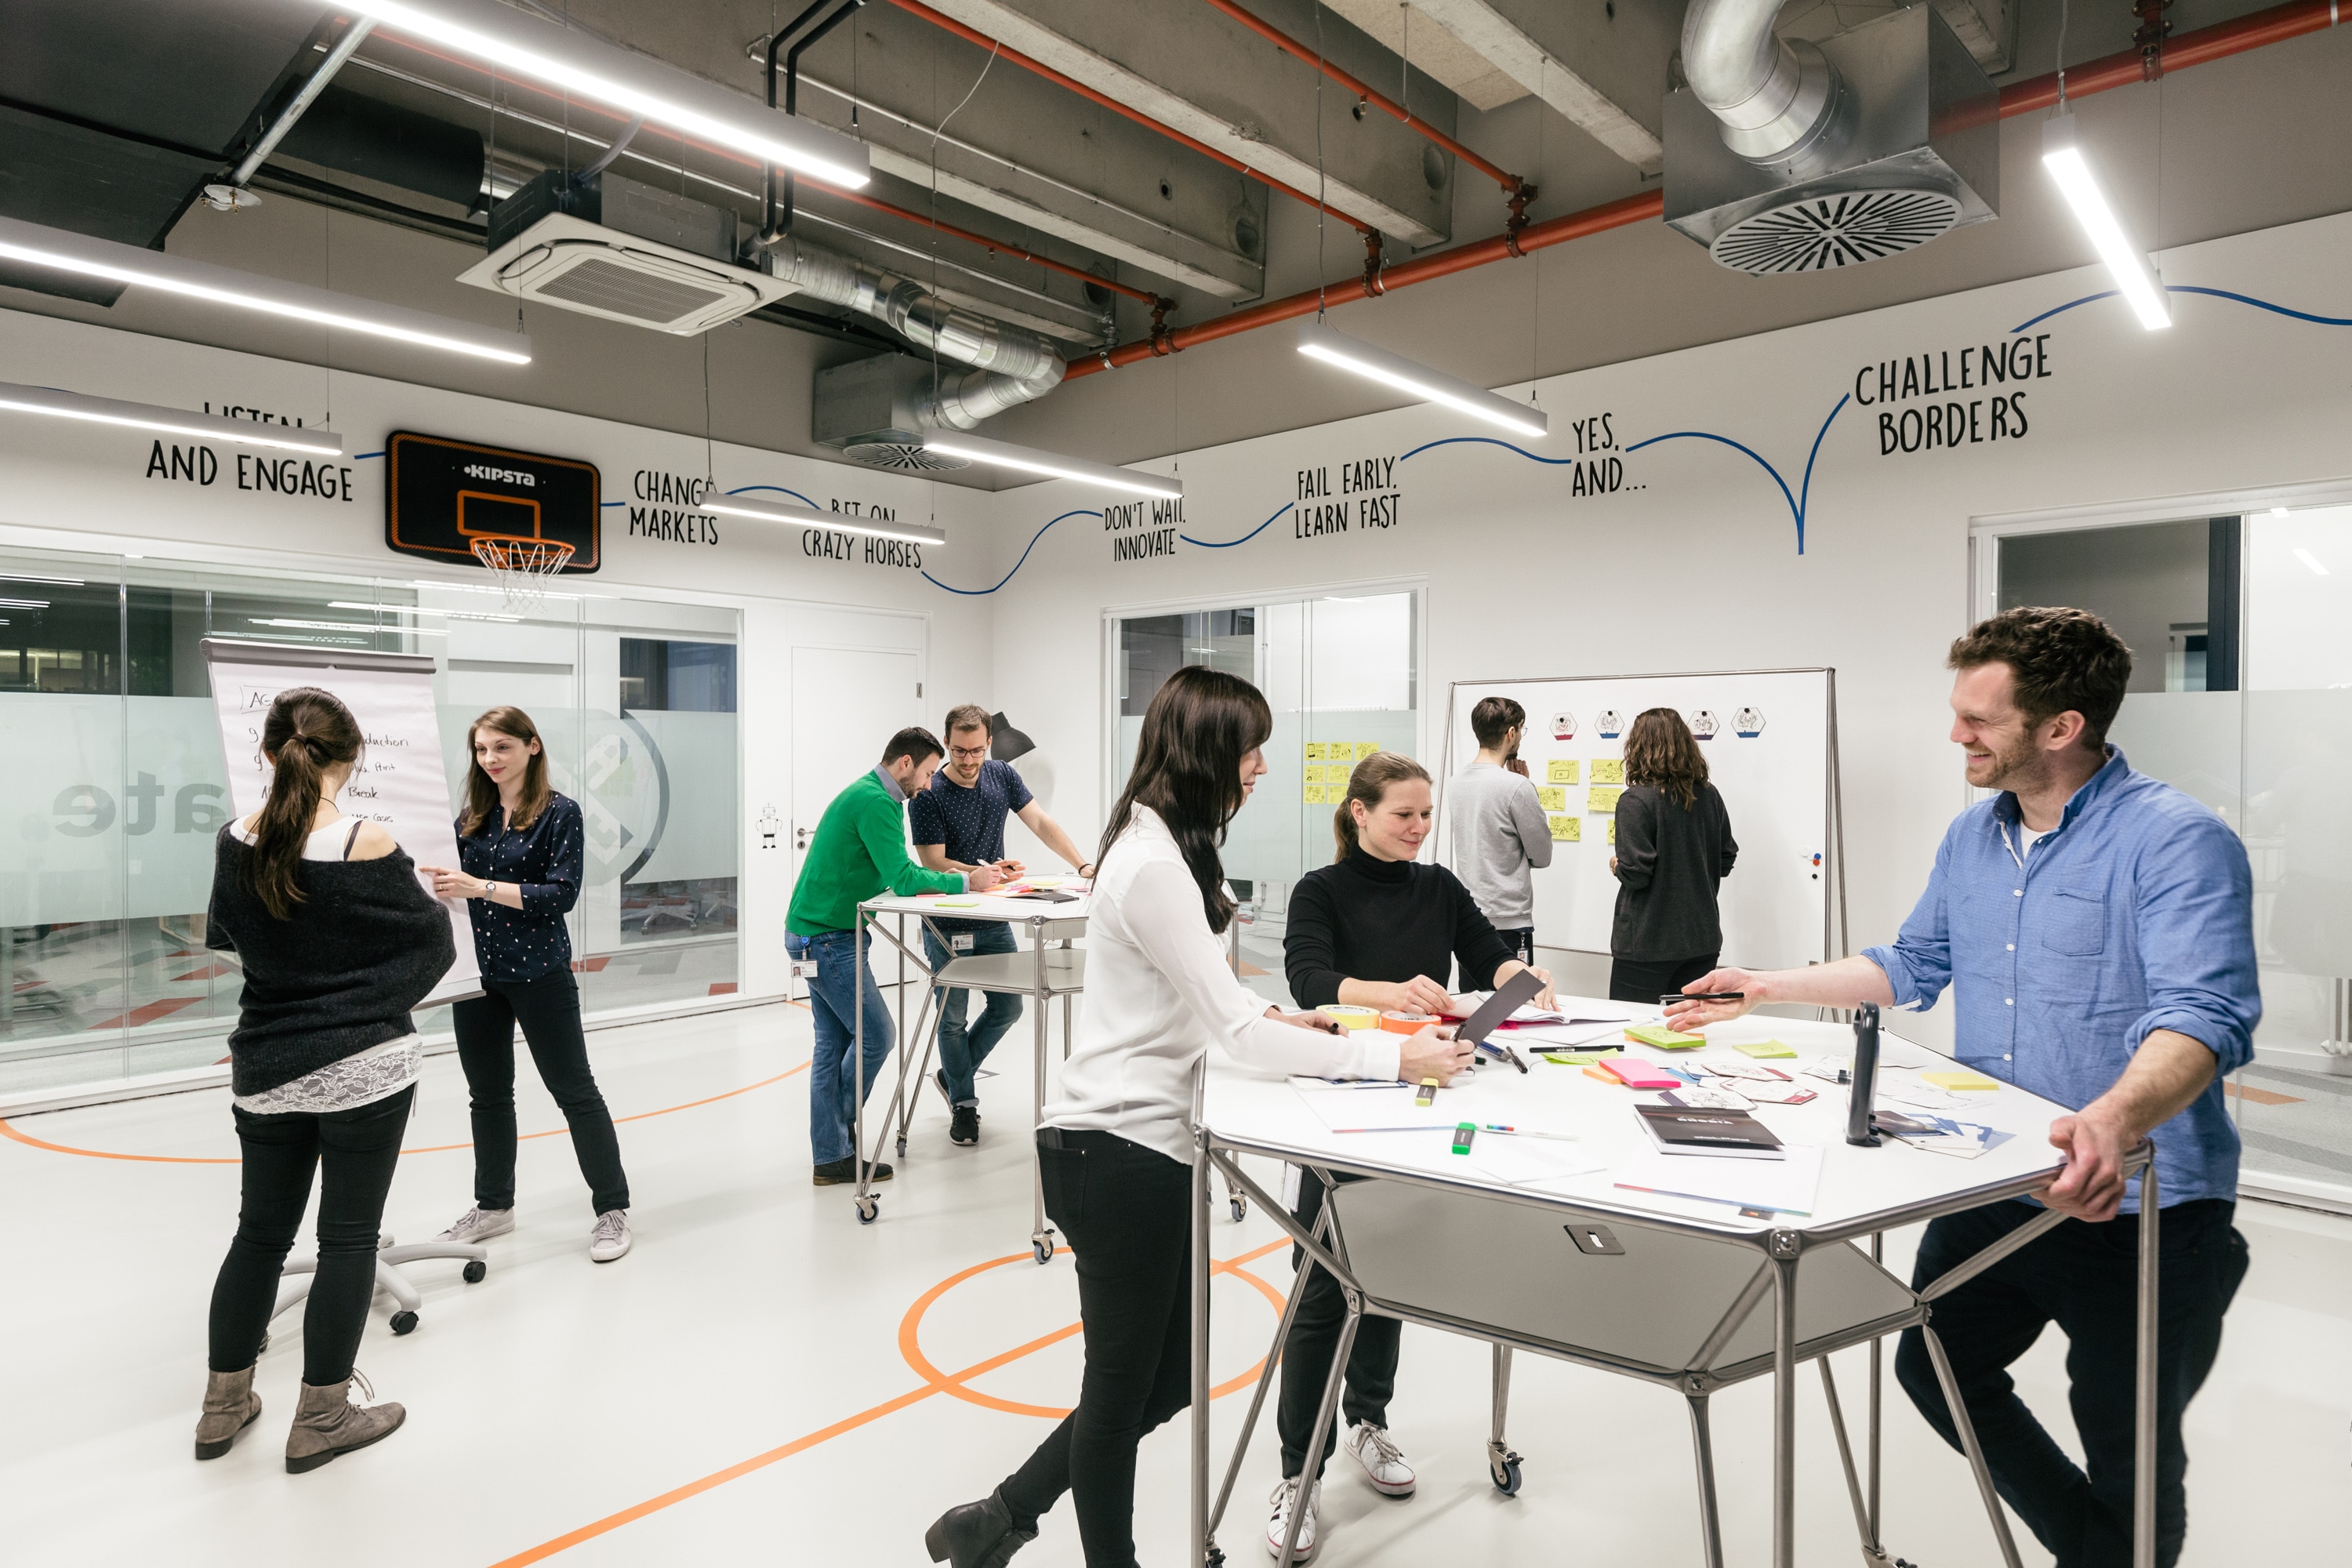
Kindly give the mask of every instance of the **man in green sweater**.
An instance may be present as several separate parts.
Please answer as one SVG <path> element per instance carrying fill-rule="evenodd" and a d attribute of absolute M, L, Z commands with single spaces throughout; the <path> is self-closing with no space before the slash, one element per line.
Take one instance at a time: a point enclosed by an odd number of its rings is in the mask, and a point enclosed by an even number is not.
<path fill-rule="evenodd" d="M 815 963 L 808 992 L 816 1043 L 810 1073 L 810 1132 L 815 1185 L 854 1182 L 857 1177 L 853 1130 L 857 1085 L 869 1093 L 894 1043 L 894 1026 L 870 973 L 860 982 L 856 961 L 857 904 L 884 893 L 984 891 L 1003 879 L 991 867 L 966 872 L 931 871 L 918 865 L 907 855 L 904 809 L 908 797 L 928 788 L 943 750 L 929 731 L 910 726 L 893 736 L 878 765 L 840 792 L 826 808 L 807 851 L 788 910 L 786 943 L 793 959 Z M 863 1072 L 852 1070 L 856 1046 L 856 1007 L 865 1009 Z M 871 1179 L 889 1180 L 892 1168 L 877 1163 Z"/>

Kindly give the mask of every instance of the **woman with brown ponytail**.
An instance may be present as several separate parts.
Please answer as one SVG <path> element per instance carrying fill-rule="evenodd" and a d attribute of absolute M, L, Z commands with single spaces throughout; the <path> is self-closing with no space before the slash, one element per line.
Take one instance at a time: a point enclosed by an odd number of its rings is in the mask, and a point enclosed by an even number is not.
<path fill-rule="evenodd" d="M 422 1047 L 409 1014 L 448 970 L 455 957 L 448 910 L 425 891 L 415 864 L 382 826 L 341 815 L 334 803 L 359 759 L 362 734 L 349 710 L 329 691 L 302 687 L 279 693 L 265 720 L 259 749 L 273 769 L 264 807 L 221 829 L 207 925 L 208 945 L 235 950 L 244 974 L 238 1026 L 229 1037 L 234 1115 L 243 1152 L 239 1226 L 217 1279 L 210 1308 L 208 1382 L 194 1446 L 197 1459 L 219 1458 L 261 1412 L 253 1375 L 284 1263 L 308 1204 L 314 1172 L 322 1171 L 316 1274 L 304 1313 L 302 1389 L 286 1450 L 287 1470 L 299 1474 L 390 1435 L 405 1419 L 403 1405 L 352 1404 L 352 1383 L 374 1396 L 352 1365 L 372 1297 L 382 1215 L 413 1099 Z"/>
<path fill-rule="evenodd" d="M 1457 972 L 1464 991 L 1490 989 L 1528 966 L 1519 960 L 1451 869 L 1416 858 L 1433 825 L 1431 776 L 1419 762 L 1385 751 L 1357 763 L 1334 817 L 1335 862 L 1303 876 L 1291 892 L 1285 944 L 1286 974 L 1297 1005 L 1312 1008 L 1336 1003 L 1433 1015 L 1469 1013 L 1473 1005 L 1454 996 L 1446 982 Z M 1317 1547 L 1316 1496 L 1323 1466 L 1336 1444 L 1359 1463 L 1370 1485 L 1387 1497 L 1408 1496 L 1416 1489 L 1417 1476 L 1386 1426 L 1401 1347 L 1401 1322 L 1367 1315 L 1360 1322 L 1346 1372 L 1343 1437 L 1337 1422 L 1312 1466 L 1316 1479 L 1304 1483 L 1315 1421 L 1347 1310 L 1338 1282 L 1294 1249 L 1294 1266 L 1312 1270 L 1284 1348 L 1277 1417 L 1284 1479 L 1274 1494 L 1266 1532 L 1268 1549 L 1278 1555 L 1304 1488 L 1306 1514 L 1297 1526 L 1297 1556 L 1304 1559 Z M 1292 1213 L 1310 1230 L 1320 1214 L 1326 1190 L 1320 1180 L 1307 1174 L 1301 1179 Z M 1552 1005 L 1549 973 L 1534 968 L 1546 985 L 1536 1005 Z"/>
<path fill-rule="evenodd" d="M 1610 865 L 1619 882 L 1612 937 L 1611 999 L 1651 1006 L 1714 970 L 1723 944 L 1717 899 L 1719 881 L 1732 871 L 1738 852 L 1721 795 L 1708 781 L 1708 767 L 1698 742 L 1678 711 L 1657 707 L 1639 714 L 1628 731 L 1623 752 L 1628 786 L 1616 803 L 1616 847 Z"/>

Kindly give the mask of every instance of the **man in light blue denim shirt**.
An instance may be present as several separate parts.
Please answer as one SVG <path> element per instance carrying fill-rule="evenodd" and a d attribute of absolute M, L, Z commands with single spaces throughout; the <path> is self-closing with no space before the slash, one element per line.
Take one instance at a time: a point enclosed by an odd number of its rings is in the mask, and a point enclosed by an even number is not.
<path fill-rule="evenodd" d="M 1936 1301 L 1935 1322 L 1999 1491 L 2064 1568 L 2126 1568 L 2131 1556 L 2137 1224 L 2115 1217 L 2139 1203 L 2119 1163 L 2145 1137 L 2155 1137 L 2160 1227 L 2158 1561 L 2171 1568 L 2186 1537 L 2182 1412 L 2214 1362 L 2225 1310 L 2246 1268 L 2246 1246 L 2232 1226 L 2240 1142 L 2222 1100 L 2222 1077 L 2249 1060 L 2261 1008 L 2251 926 L 2251 873 L 2243 845 L 2208 807 L 2138 773 L 2104 738 L 2128 686 L 2131 653 L 2099 617 L 2075 609 L 2024 608 L 1994 616 L 1952 645 L 1954 741 L 1964 748 L 1969 783 L 2002 793 L 1965 811 L 1948 829 L 1925 892 L 1894 943 L 1831 964 L 1766 973 L 1720 968 L 1687 989 L 1743 994 L 1743 1001 L 1675 1009 L 1677 1024 L 1706 1024 L 1768 1002 L 1930 1006 L 1948 985 L 1954 994 L 1957 1056 L 1966 1065 L 2076 1110 L 2049 1131 L 2067 1163 L 2042 1200 L 2073 1217 Z M 2087 1463 L 2077 1468 L 2016 1395 L 2007 1368 L 2054 1321 L 2068 1337 L 2072 1409 Z M 1932 1221 L 1920 1245 L 1914 1285 L 1935 1279 L 2036 1216 L 2036 1205 L 2018 1200 Z M 1895 1370 L 1922 1413 L 1955 1447 L 1958 1438 L 1919 1332 L 1905 1334 Z"/>

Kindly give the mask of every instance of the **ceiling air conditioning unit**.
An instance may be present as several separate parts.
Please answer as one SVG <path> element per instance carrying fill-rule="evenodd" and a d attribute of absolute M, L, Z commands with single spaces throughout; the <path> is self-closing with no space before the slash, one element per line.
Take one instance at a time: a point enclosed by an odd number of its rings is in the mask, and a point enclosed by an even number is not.
<path fill-rule="evenodd" d="M 488 255 L 458 280 L 521 299 L 679 335 L 698 334 L 795 291 L 795 285 L 737 263 L 737 220 L 734 212 L 605 173 L 580 183 L 564 171 L 550 168 L 491 209 Z"/>

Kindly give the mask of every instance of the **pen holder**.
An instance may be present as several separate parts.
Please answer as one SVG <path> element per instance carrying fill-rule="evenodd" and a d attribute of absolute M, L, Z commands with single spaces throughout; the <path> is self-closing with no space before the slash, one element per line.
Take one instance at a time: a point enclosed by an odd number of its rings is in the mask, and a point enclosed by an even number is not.
<path fill-rule="evenodd" d="M 1856 1040 L 1845 1140 L 1850 1145 L 1878 1146 L 1883 1141 L 1873 1123 L 1874 1084 L 1880 1047 L 1880 1016 L 1877 1005 L 1864 1002 L 1857 1008 L 1853 1026 Z"/>

